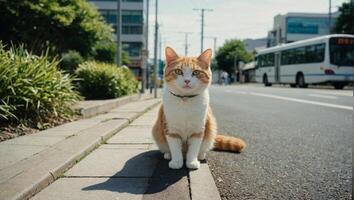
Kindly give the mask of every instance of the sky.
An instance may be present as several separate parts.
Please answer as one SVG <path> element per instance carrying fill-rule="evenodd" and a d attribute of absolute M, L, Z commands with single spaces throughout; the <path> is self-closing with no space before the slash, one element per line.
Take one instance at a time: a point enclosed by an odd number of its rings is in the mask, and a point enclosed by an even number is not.
<path fill-rule="evenodd" d="M 193 56 L 199 55 L 200 51 L 201 11 L 194 11 L 193 8 L 200 9 L 200 8 L 213 9 L 209 12 L 205 12 L 205 21 L 204 34 L 207 38 L 204 39 L 204 49 L 214 47 L 213 39 L 209 37 L 217 37 L 217 47 L 222 46 L 227 39 L 234 39 L 259 38 L 266 37 L 268 31 L 273 27 L 273 17 L 278 14 L 285 14 L 289 12 L 299 12 L 328 13 L 329 9 L 329 0 L 159 0 L 158 19 L 160 26 L 162 52 L 161 56 L 163 56 L 164 48 L 169 45 L 174 48 L 178 54 L 184 55 L 185 51 L 185 34 L 182 32 L 191 32 L 188 38 L 189 42 L 188 55 Z M 149 27 L 149 43 L 150 57 L 154 57 L 153 56 L 155 9 L 155 0 L 150 0 Z M 343 2 L 347 2 L 350 0 L 332 0 L 332 12 L 336 12 L 338 8 Z"/>

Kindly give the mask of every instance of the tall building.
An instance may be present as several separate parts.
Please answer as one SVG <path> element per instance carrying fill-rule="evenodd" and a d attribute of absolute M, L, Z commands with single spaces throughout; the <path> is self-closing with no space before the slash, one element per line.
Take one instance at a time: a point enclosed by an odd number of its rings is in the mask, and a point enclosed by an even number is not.
<path fill-rule="evenodd" d="M 268 47 L 273 46 L 284 43 L 288 43 L 296 41 L 324 35 L 330 34 L 330 29 L 332 29 L 335 24 L 336 20 L 340 13 L 336 12 L 331 14 L 331 18 L 330 19 L 328 13 L 324 14 L 316 13 L 288 13 L 284 15 L 276 15 L 274 18 L 273 29 L 268 32 L 268 37 L 267 45 Z"/>
<path fill-rule="evenodd" d="M 121 5 L 122 33 L 121 37 L 122 45 L 122 50 L 128 53 L 131 64 L 128 66 L 134 73 L 139 78 L 142 74 L 142 70 L 141 68 L 143 63 L 142 50 L 145 45 L 145 28 L 144 23 L 146 15 L 146 5 L 143 0 L 121 0 Z M 108 24 L 111 24 L 116 33 L 117 26 L 116 28 L 117 20 L 117 0 L 88 0 L 96 6 L 101 14 L 105 19 Z M 114 37 L 116 38 L 116 34 Z"/>
<path fill-rule="evenodd" d="M 262 49 L 266 48 L 267 42 L 268 40 L 265 36 L 264 38 L 250 39 L 244 39 L 243 42 L 247 51 L 251 53 L 256 52 Z"/>

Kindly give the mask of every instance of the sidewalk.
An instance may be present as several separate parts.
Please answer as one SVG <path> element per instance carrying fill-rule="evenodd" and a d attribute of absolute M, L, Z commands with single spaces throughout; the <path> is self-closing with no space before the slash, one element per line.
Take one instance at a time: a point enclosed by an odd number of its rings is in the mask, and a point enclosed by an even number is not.
<path fill-rule="evenodd" d="M 157 115 L 158 105 L 154 108 L 135 120 L 128 126 L 120 131 L 66 172 L 57 180 L 32 198 L 37 200 L 41 199 L 45 200 L 50 199 L 66 199 L 70 200 L 75 199 L 137 199 L 174 199 L 178 200 L 193 199 L 193 200 L 206 199 L 218 200 L 220 197 L 210 172 L 207 164 L 203 163 L 200 169 L 195 171 L 190 171 L 185 168 L 178 170 L 172 170 L 168 168 L 168 161 L 164 160 L 162 155 L 154 144 L 151 134 L 151 128 Z M 94 118 L 97 119 L 104 119 L 109 118 L 114 119 L 114 113 L 103 114 Z M 130 108 L 125 108 L 123 111 L 128 112 L 141 106 L 132 103 Z"/>
<path fill-rule="evenodd" d="M 145 99 L 124 105 L 112 110 L 108 113 L 104 114 L 98 116 L 69 123 L 30 135 L 23 136 L 6 141 L 0 143 L 0 199 L 27 199 L 47 186 L 58 178 L 68 169 L 90 152 L 100 145 L 113 135 L 126 126 L 135 119 L 159 103 L 161 99 Z"/>

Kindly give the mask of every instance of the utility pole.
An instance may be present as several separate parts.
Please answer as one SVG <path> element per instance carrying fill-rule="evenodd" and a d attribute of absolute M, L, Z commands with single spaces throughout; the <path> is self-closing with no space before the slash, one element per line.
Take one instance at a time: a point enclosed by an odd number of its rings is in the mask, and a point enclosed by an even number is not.
<path fill-rule="evenodd" d="M 117 19 L 116 17 L 117 23 L 116 32 L 117 44 L 117 48 L 116 63 L 119 68 L 121 65 L 121 50 L 122 52 L 121 45 L 122 47 L 121 38 L 121 26 L 121 0 L 117 0 Z"/>
<path fill-rule="evenodd" d="M 155 0 L 156 4 L 155 2 L 155 33 L 154 50 L 154 98 L 157 98 L 157 63 L 158 65 L 157 60 L 158 40 L 158 0 Z"/>
<path fill-rule="evenodd" d="M 214 45 L 213 43 L 214 55 L 215 57 L 216 47 L 217 41 L 217 37 L 208 36 L 205 38 L 209 38 L 213 39 Z"/>
<path fill-rule="evenodd" d="M 146 0 L 146 9 L 145 32 L 145 49 L 143 52 L 142 58 L 144 62 L 142 64 L 142 70 L 141 93 L 144 93 L 149 80 L 147 74 L 149 74 L 149 68 L 148 70 L 149 64 L 148 65 L 149 52 L 148 45 L 149 39 L 148 41 L 149 31 L 149 0 Z"/>
<path fill-rule="evenodd" d="M 185 34 L 185 56 L 188 56 L 188 49 L 189 45 L 188 42 L 188 38 L 189 34 L 192 34 L 192 32 L 178 32 L 181 33 Z"/>
<path fill-rule="evenodd" d="M 213 11 L 212 9 L 208 9 L 202 8 L 203 9 L 198 9 L 194 8 L 196 9 L 192 9 L 198 11 L 200 10 L 201 12 L 201 53 L 203 52 L 204 46 L 203 48 L 204 36 L 204 12 L 207 11 Z"/>
<path fill-rule="evenodd" d="M 329 34 L 331 34 L 331 6 L 332 8 L 331 4 L 331 0 L 329 0 L 329 6 L 328 21 L 329 21 L 328 26 L 329 30 Z"/>

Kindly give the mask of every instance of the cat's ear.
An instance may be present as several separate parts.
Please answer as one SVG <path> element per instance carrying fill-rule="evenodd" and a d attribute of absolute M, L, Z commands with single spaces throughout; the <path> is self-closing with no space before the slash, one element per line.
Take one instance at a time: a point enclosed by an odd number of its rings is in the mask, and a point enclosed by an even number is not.
<path fill-rule="evenodd" d="M 166 60 L 166 64 L 168 65 L 173 61 L 179 58 L 179 57 L 175 51 L 170 47 L 166 47 L 165 52 Z"/>
<path fill-rule="evenodd" d="M 201 62 L 207 66 L 209 66 L 209 65 L 211 61 L 212 54 L 212 50 L 210 48 L 206 50 L 197 58 L 200 62 Z"/>

